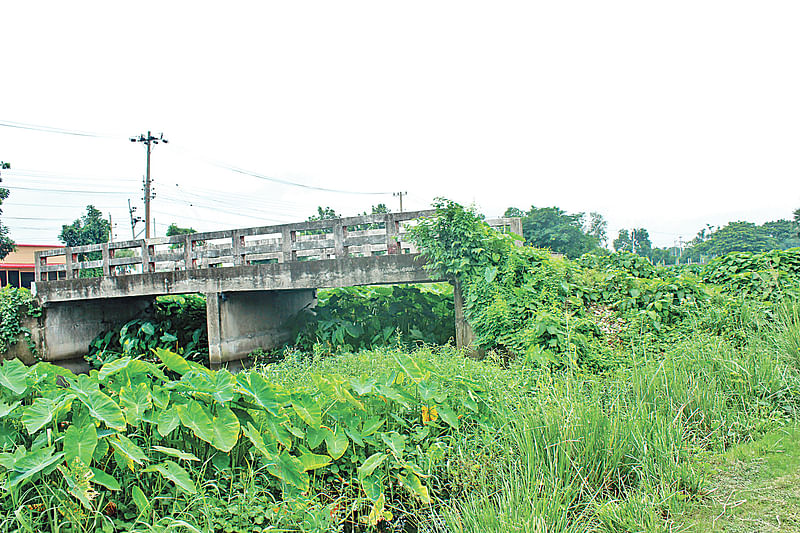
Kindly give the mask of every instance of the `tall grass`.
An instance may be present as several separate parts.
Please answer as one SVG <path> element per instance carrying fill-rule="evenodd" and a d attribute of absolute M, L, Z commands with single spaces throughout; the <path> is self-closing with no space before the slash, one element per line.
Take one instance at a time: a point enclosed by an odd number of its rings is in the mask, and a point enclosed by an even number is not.
<path fill-rule="evenodd" d="M 506 430 L 497 434 L 496 448 L 505 451 L 502 460 L 492 462 L 497 468 L 483 476 L 480 486 L 460 502 L 452 503 L 445 512 L 449 528 L 459 532 L 500 531 L 665 531 L 673 514 L 685 501 L 702 497 L 704 480 L 693 457 L 701 450 L 720 451 L 778 426 L 795 413 L 800 397 L 797 350 L 800 345 L 800 322 L 797 307 L 785 307 L 771 329 L 750 330 L 745 343 L 699 332 L 675 345 L 656 358 L 644 358 L 608 376 L 540 373 L 535 379 L 538 383 L 532 395 L 496 406 L 496 425 Z"/>

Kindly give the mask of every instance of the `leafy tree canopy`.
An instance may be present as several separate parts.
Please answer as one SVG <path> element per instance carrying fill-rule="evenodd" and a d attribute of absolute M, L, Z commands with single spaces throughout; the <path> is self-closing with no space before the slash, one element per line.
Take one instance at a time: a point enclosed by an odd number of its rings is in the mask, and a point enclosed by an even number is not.
<path fill-rule="evenodd" d="M 190 234 L 197 233 L 196 229 L 189 227 L 181 227 L 174 223 L 170 223 L 166 232 L 166 236 L 170 236 Z"/>
<path fill-rule="evenodd" d="M 109 221 L 102 217 L 102 213 L 92 205 L 86 206 L 86 214 L 69 225 L 63 225 L 59 238 L 66 246 L 78 246 L 91 244 L 104 243 L 109 241 L 111 230 Z"/>
<path fill-rule="evenodd" d="M 14 242 L 8 235 L 8 228 L 0 221 L 0 259 L 5 258 L 10 252 L 14 250 Z M 3 201 L 9 197 L 9 190 L 5 188 L 0 187 L 0 205 L 2 205 Z M 10 165 L 9 163 L 0 161 L 0 170 L 10 169 Z M 0 207 L 0 214 L 2 214 L 2 210 Z M 0 177 L 0 183 L 2 180 Z"/>
<path fill-rule="evenodd" d="M 619 230 L 618 236 L 613 242 L 614 250 L 620 252 L 630 252 L 635 253 L 644 257 L 650 257 L 652 252 L 652 244 L 650 240 L 648 230 L 644 228 L 634 228 L 630 230 L 624 229 Z"/>
<path fill-rule="evenodd" d="M 775 249 L 778 245 L 778 240 L 763 229 L 752 222 L 735 221 L 713 232 L 704 240 L 694 245 L 695 249 L 701 254 L 715 256 L 723 255 L 733 251 L 754 252 L 760 252 Z"/>
<path fill-rule="evenodd" d="M 530 210 L 525 212 L 518 208 L 510 207 L 504 212 L 505 217 L 522 217 L 523 236 L 528 244 L 538 248 L 547 248 L 554 252 L 563 254 L 571 258 L 575 258 L 598 247 L 598 238 L 585 232 L 583 225 L 584 213 L 569 214 L 557 207 L 538 208 L 531 206 Z M 605 231 L 601 215 L 595 224 L 595 233 L 599 235 Z"/>
<path fill-rule="evenodd" d="M 316 215 L 309 216 L 308 221 L 323 220 L 327 220 L 339 218 L 341 216 L 337 214 L 334 209 L 330 207 L 326 207 L 318 206 Z"/>

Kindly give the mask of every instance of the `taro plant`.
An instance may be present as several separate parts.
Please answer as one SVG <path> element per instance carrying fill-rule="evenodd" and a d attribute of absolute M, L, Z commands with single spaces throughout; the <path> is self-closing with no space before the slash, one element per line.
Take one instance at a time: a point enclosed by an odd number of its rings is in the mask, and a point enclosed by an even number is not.
<path fill-rule="evenodd" d="M 435 373 L 404 354 L 395 353 L 395 369 L 377 378 L 362 380 L 319 374 L 310 385 L 289 390 L 267 380 L 255 370 L 234 375 L 226 370 L 212 371 L 167 349 L 157 348 L 155 362 L 124 356 L 78 377 L 46 362 L 28 368 L 18 361 L 6 361 L 0 368 L 0 504 L 18 511 L 27 524 L 36 518 L 27 512 L 38 507 L 47 494 L 62 494 L 72 507 L 72 515 L 97 528 L 113 527 L 109 504 L 126 520 L 154 520 L 173 497 L 187 498 L 200 493 L 205 483 L 219 475 L 229 476 L 244 468 L 269 474 L 273 489 L 289 497 L 317 488 L 341 486 L 340 479 L 348 480 L 351 514 L 372 525 L 390 518 L 389 504 L 400 501 L 430 504 L 432 497 L 431 472 L 443 469 L 451 433 L 463 423 L 460 416 L 476 419 L 481 413 L 481 388 L 462 377 L 444 383 Z"/>

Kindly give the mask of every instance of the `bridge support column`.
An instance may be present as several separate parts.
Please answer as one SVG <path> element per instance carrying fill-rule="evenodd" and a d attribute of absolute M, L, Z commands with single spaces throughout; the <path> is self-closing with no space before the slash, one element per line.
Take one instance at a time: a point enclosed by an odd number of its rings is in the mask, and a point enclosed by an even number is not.
<path fill-rule="evenodd" d="M 152 297 L 132 297 L 50 303 L 45 306 L 41 320 L 42 328 L 40 351 L 44 360 L 69 366 L 69 360 L 81 360 L 87 354 L 90 342 L 99 334 L 109 329 L 116 324 L 132 320 L 152 305 Z"/>
<path fill-rule="evenodd" d="M 312 289 L 299 289 L 295 290 L 243 291 L 206 294 L 206 305 L 210 364 L 212 368 L 217 368 L 223 364 L 244 359 L 249 353 L 258 348 L 268 349 L 277 348 L 290 339 L 291 332 L 290 321 L 299 311 L 316 306 L 316 291 Z"/>
<path fill-rule="evenodd" d="M 457 348 L 465 348 L 468 355 L 474 358 L 480 357 L 484 355 L 482 350 L 477 349 L 474 344 L 476 339 L 474 332 L 471 326 L 464 316 L 464 302 L 460 282 L 457 280 L 453 282 L 454 288 L 454 304 L 455 326 L 455 339 Z"/>

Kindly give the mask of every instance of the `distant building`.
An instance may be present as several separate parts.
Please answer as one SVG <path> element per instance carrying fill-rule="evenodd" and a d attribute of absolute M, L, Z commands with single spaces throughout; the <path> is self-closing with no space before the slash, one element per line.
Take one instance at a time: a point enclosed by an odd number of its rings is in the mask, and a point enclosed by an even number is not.
<path fill-rule="evenodd" d="M 3 260 L 0 260 L 0 286 L 11 285 L 15 287 L 24 287 L 30 289 L 31 284 L 34 280 L 34 253 L 40 251 L 56 248 L 61 248 L 61 245 L 48 245 L 16 244 L 15 250 L 7 255 Z M 65 257 L 54 257 L 49 259 L 49 264 L 53 264 L 64 263 Z M 49 275 L 50 279 L 56 279 L 56 273 L 52 272 Z M 65 273 L 61 272 L 59 277 L 63 278 Z"/>

